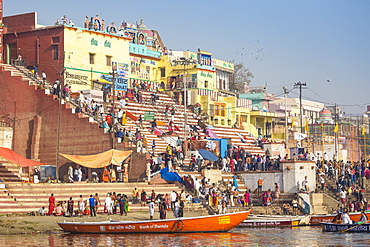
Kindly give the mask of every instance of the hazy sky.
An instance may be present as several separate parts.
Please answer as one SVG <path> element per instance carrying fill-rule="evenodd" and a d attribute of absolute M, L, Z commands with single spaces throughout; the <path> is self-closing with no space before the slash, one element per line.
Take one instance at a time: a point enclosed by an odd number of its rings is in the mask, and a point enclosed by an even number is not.
<path fill-rule="evenodd" d="M 273 0 L 265 1 L 233 0 L 223 1 L 217 0 L 207 1 L 203 0 L 171 1 L 137 1 L 115 0 L 104 1 L 88 0 L 65 0 L 61 1 L 49 0 L 3 0 L 4 16 L 29 12 L 38 12 L 38 24 L 51 25 L 59 18 L 64 15 L 73 20 L 76 26 L 82 27 L 86 15 L 91 16 L 98 14 L 108 24 L 113 21 L 118 27 L 123 20 L 130 23 L 139 22 L 141 18 L 148 28 L 158 30 L 165 44 L 169 49 L 197 51 L 198 48 L 211 52 L 216 58 L 228 61 L 242 62 L 255 75 L 250 86 L 267 86 L 268 92 L 282 97 L 282 86 L 292 90 L 288 97 L 299 97 L 299 90 L 294 88 L 294 82 L 307 82 L 307 88 L 303 90 L 303 98 L 319 101 L 330 105 L 339 104 L 346 113 L 362 113 L 366 111 L 366 105 L 370 105 L 370 40 L 370 1 L 364 0 L 289 0 L 283 1 Z"/>

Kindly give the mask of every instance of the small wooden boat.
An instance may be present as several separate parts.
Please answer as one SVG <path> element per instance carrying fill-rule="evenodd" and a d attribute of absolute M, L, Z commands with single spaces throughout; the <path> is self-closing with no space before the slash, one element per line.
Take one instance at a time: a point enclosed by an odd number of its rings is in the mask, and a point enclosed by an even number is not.
<path fill-rule="evenodd" d="M 113 221 L 91 222 L 57 222 L 58 224 L 64 231 L 74 233 L 179 233 L 202 232 L 225 232 L 230 230 L 239 224 L 248 217 L 250 210 L 246 211 L 227 214 L 192 217 L 176 218 L 176 219 L 136 221 Z"/>
<path fill-rule="evenodd" d="M 329 214 L 325 215 L 311 215 L 310 225 L 318 225 L 321 223 L 325 222 L 329 223 L 333 221 L 334 217 L 338 214 Z M 349 216 L 351 220 L 356 222 L 360 220 L 361 216 L 361 212 L 351 212 L 350 211 Z M 370 218 L 370 211 L 365 211 L 367 217 Z"/>
<path fill-rule="evenodd" d="M 325 232 L 368 232 L 369 234 L 370 230 L 370 223 L 354 224 L 343 224 L 329 223 L 323 222 L 325 223 L 321 223 L 322 227 L 322 230 Z"/>
<path fill-rule="evenodd" d="M 277 219 L 255 219 L 251 220 L 249 219 L 244 221 L 237 226 L 240 227 L 294 227 L 299 226 L 299 222 L 302 220 L 297 218 L 295 219 L 279 219 L 275 218 Z"/>

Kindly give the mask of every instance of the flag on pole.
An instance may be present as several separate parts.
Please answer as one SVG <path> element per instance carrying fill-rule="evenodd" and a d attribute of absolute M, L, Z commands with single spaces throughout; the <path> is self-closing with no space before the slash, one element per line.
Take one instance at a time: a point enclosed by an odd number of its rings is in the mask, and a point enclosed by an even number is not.
<path fill-rule="evenodd" d="M 292 118 L 291 119 L 291 127 L 293 128 L 295 125 L 295 121 L 294 117 Z"/>
<path fill-rule="evenodd" d="M 308 133 L 309 129 L 309 126 L 308 121 L 306 121 L 305 126 L 305 133 Z"/>
<path fill-rule="evenodd" d="M 365 128 L 364 125 L 361 129 L 361 135 L 365 135 Z"/>
<path fill-rule="evenodd" d="M 333 130 L 334 133 L 337 133 L 339 129 L 339 128 L 338 124 L 336 124 Z"/>
<path fill-rule="evenodd" d="M 322 121 L 320 125 L 321 130 L 325 129 L 324 128 L 324 123 Z"/>

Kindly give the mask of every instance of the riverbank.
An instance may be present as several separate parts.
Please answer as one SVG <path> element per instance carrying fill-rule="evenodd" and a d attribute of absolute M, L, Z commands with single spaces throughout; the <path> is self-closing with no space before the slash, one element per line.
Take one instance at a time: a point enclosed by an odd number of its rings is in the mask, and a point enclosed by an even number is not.
<path fill-rule="evenodd" d="M 96 221 L 117 220 L 131 221 L 140 220 L 149 220 L 149 212 L 131 212 L 126 216 L 114 215 L 100 214 L 95 217 L 91 217 L 86 215 L 81 217 L 72 217 L 40 216 L 35 216 L 21 215 L 17 216 L 13 215 L 3 216 L 0 217 L 0 234 L 27 234 L 50 233 L 59 233 L 63 232 L 59 227 L 56 222 L 59 221 L 72 221 L 79 222 L 83 221 L 90 222 Z M 189 217 L 198 216 L 202 215 L 202 212 L 184 212 L 184 217 Z M 168 219 L 174 218 L 173 214 L 170 210 L 167 214 Z M 159 219 L 159 214 L 157 211 L 154 216 L 154 219 Z"/>

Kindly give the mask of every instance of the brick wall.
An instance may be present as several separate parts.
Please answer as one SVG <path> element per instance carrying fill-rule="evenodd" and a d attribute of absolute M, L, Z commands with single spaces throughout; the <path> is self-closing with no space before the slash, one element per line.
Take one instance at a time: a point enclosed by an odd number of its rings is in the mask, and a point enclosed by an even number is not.
<path fill-rule="evenodd" d="M 19 32 L 34 30 L 36 26 L 37 20 L 37 13 L 35 12 L 30 12 L 32 13 L 28 13 L 16 15 L 11 16 L 3 17 L 3 21 L 4 25 L 6 28 L 8 33 Z"/>
<path fill-rule="evenodd" d="M 10 75 L 10 72 L 4 71 L 0 71 L 0 88 L 1 92 L 0 105 L 0 114 L 10 114 L 9 118 L 13 119 L 12 126 L 14 129 L 13 146 L 13 150 L 23 156 L 29 158 L 33 158 L 38 157 L 40 161 L 52 165 L 58 162 L 59 166 L 63 166 L 61 172 L 70 164 L 68 160 L 56 154 L 58 153 L 73 154 L 78 155 L 99 153 L 111 149 L 112 145 L 111 134 L 105 134 L 101 128 L 95 123 L 89 123 L 89 119 L 79 114 L 73 114 L 68 104 L 60 106 L 59 101 L 54 99 L 52 95 L 45 94 L 44 90 L 37 89 L 36 86 L 29 86 L 28 82 L 22 81 L 20 77 Z M 145 155 L 134 155 L 131 169 L 130 170 L 130 179 L 136 179 L 132 176 L 142 176 L 145 172 Z M 117 144 L 115 148 L 123 150 L 128 150 L 121 144 Z M 60 111 L 60 129 L 58 126 L 58 111 Z M 60 130 L 58 140 L 58 129 Z"/>

